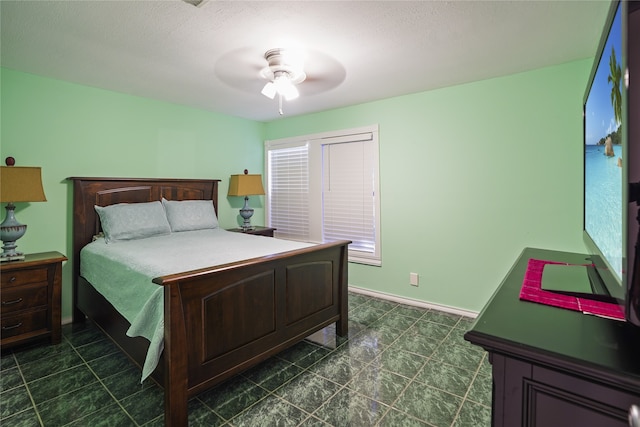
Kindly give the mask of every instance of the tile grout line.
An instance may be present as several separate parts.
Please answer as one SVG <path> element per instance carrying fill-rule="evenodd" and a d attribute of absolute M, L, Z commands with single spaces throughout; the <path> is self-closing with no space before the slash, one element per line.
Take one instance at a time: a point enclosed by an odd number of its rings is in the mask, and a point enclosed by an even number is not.
<path fill-rule="evenodd" d="M 331 408 L 327 405 L 337 394 L 346 392 L 353 393 L 358 396 L 357 400 L 364 398 L 371 402 L 378 402 L 385 410 L 380 415 L 370 415 L 379 420 L 374 425 L 388 425 L 383 421 L 386 419 L 388 423 L 391 418 L 387 418 L 392 411 L 398 411 L 398 413 L 410 420 L 432 426 L 432 424 L 423 419 L 401 410 L 396 407 L 401 398 L 407 391 L 411 387 L 415 387 L 425 383 L 417 379 L 427 364 L 435 361 L 452 366 L 456 366 L 442 360 L 434 359 L 434 354 L 445 345 L 453 345 L 452 350 L 462 346 L 458 344 L 458 334 L 464 333 L 465 327 L 464 316 L 457 315 L 458 319 L 451 325 L 449 319 L 444 319 L 437 316 L 439 310 L 426 309 L 422 309 L 415 313 L 405 312 L 398 309 L 405 306 L 400 303 L 392 303 L 378 304 L 376 299 L 372 297 L 361 300 L 360 304 L 354 304 L 350 309 L 351 315 L 351 308 L 356 311 L 370 308 L 375 311 L 367 313 L 363 313 L 362 318 L 367 323 L 361 323 L 355 319 L 349 327 L 352 331 L 353 335 L 349 334 L 346 340 L 342 342 L 337 338 L 335 349 L 329 347 L 333 344 L 323 345 L 331 341 L 319 339 L 318 342 L 312 340 L 308 341 L 310 348 L 327 349 L 331 349 L 325 355 L 320 352 L 312 351 L 315 355 L 308 354 L 304 357 L 304 352 L 297 352 L 290 354 L 295 357 L 295 362 L 282 358 L 281 359 L 301 370 L 292 377 L 287 379 L 287 375 L 280 376 L 280 379 L 270 382 L 277 387 L 270 386 L 267 388 L 256 382 L 256 380 L 243 375 L 243 379 L 260 388 L 266 392 L 265 396 L 260 399 L 236 414 L 234 414 L 228 419 L 221 415 L 215 408 L 223 408 L 219 405 L 213 407 L 208 404 L 198 395 L 194 397 L 202 407 L 203 415 L 205 410 L 211 414 L 206 416 L 213 416 L 217 417 L 220 424 L 229 427 L 242 424 L 238 417 L 254 408 L 266 399 L 271 398 L 276 399 L 289 405 L 300 412 L 301 420 L 299 424 L 320 423 L 326 426 L 331 425 L 324 419 L 319 417 L 318 415 L 321 408 Z M 290 392 L 281 396 L 276 393 L 280 390 L 284 390 L 295 380 L 301 378 L 306 375 L 316 376 L 324 381 L 329 381 L 337 386 L 334 392 L 328 396 L 318 400 L 317 396 L 309 395 L 310 401 L 308 405 L 312 412 L 308 411 L 299 406 L 304 401 L 291 402 L 289 398 L 293 397 Z M 422 321 L 433 323 L 446 327 L 449 329 L 441 339 L 430 343 L 426 342 L 416 347 L 410 345 L 406 347 L 412 349 L 413 351 L 402 348 L 402 343 L 399 342 L 403 336 L 410 337 L 405 333 Z M 77 366 L 84 366 L 97 380 L 96 384 L 99 384 L 107 393 L 110 399 L 117 404 L 113 406 L 122 412 L 120 416 L 125 416 L 132 421 L 132 425 L 139 426 L 147 426 L 154 425 L 162 421 L 163 415 L 147 420 L 143 423 L 139 424 L 125 408 L 106 385 L 103 378 L 100 378 L 84 357 L 80 353 L 78 348 L 83 347 L 72 344 L 71 339 L 65 335 L 64 338 L 74 350 L 75 354 L 79 356 L 81 363 L 73 367 L 60 371 L 63 372 L 74 368 Z M 396 394 L 394 390 L 390 390 L 396 395 L 392 402 L 388 404 L 383 402 L 385 396 L 389 396 L 389 393 L 381 393 L 384 389 L 377 387 L 370 390 L 369 382 L 374 380 L 363 373 L 371 368 L 384 372 L 405 378 L 407 382 Z M 471 386 L 477 381 L 485 377 L 482 373 L 486 355 L 483 355 L 479 363 L 472 372 L 470 382 L 463 396 L 461 396 L 446 389 L 442 389 L 434 387 L 434 389 L 461 398 L 461 402 L 454 415 L 451 424 L 452 427 L 459 421 L 463 406 L 467 402 L 481 405 L 486 408 L 486 406 L 474 399 L 469 399 L 472 394 Z M 328 374 L 331 371 L 319 371 L 323 373 L 312 371 L 313 367 L 318 365 L 322 361 L 328 360 L 337 355 L 340 348 L 346 349 L 345 360 L 353 360 L 350 370 L 348 365 L 340 366 L 340 376 L 334 377 L 341 382 L 337 382 L 321 373 Z M 41 426 L 45 425 L 35 403 L 34 396 L 31 389 L 26 382 L 22 369 L 16 357 L 12 354 L 22 382 L 28 394 L 32 407 Z M 399 364 L 393 362 L 385 363 L 381 359 L 386 352 L 392 349 L 395 344 L 396 346 L 395 351 L 407 352 L 399 359 L 403 362 Z M 439 330 L 433 329 L 434 334 L 429 334 L 430 329 L 425 329 L 425 333 L 415 337 L 416 340 L 426 339 L 427 341 L 431 341 L 430 336 L 435 335 L 440 335 Z M 357 375 L 366 375 L 361 379 L 366 387 L 361 389 L 368 394 L 364 394 L 357 388 L 351 388 L 359 384 L 354 382 Z M 81 422 L 101 410 L 104 406 L 88 414 L 84 414 L 82 418 L 72 420 L 70 424 Z M 406 327 L 397 328 L 393 327 L 405 325 L 406 320 L 400 319 L 394 321 L 394 316 L 398 316 L 411 319 L 410 326 Z M 354 347 L 356 358 L 350 356 L 348 350 L 345 346 L 351 344 L 359 344 Z M 478 388 L 475 389 L 474 396 L 481 398 L 484 394 L 477 394 L 484 389 L 484 384 L 478 384 Z M 405 357 L 411 357 L 410 355 L 420 356 L 421 362 L 417 365 L 408 358 L 404 361 Z M 381 351 L 374 353 L 370 350 L 375 347 L 376 336 Z M 127 393 L 135 392 L 125 397 L 129 398 L 139 392 L 128 386 Z M 414 373 L 410 378 L 406 375 L 411 373 L 413 366 L 417 366 Z M 474 359 L 468 357 L 461 353 L 462 359 L 471 361 Z M 359 369 L 355 372 L 353 362 L 357 361 Z M 269 373 L 269 378 L 274 377 L 280 373 L 279 369 L 276 374 Z M 427 318 L 428 312 L 432 312 L 437 315 Z M 453 382 L 454 387 L 449 389 L 459 389 Z M 286 379 L 284 383 L 278 384 L 282 379 Z M 85 342 L 85 346 L 91 344 L 90 342 Z M 420 314 L 415 317 L 409 314 Z M 320 403 L 315 404 L 311 405 L 312 401 Z M 424 356 L 432 348 L 428 356 Z M 387 357 L 392 356 L 392 353 L 388 353 Z M 413 353 L 415 351 L 421 351 L 422 353 Z M 34 380 L 35 381 L 46 377 L 41 377 Z M 357 374 L 350 374 L 351 370 Z M 368 351 L 366 347 L 372 347 Z M 378 359 L 378 365 L 374 365 Z M 445 381 L 441 385 L 446 386 Z M 457 357 L 451 361 L 458 360 Z M 371 336 L 367 340 L 367 335 Z M 440 357 L 447 356 L 441 354 Z M 353 319 L 357 318 L 354 314 Z M 387 342 L 383 345 L 382 341 Z M 357 347 L 362 346 L 361 350 Z M 316 360 L 315 361 L 315 357 L 320 357 Z M 469 355 L 475 358 L 475 355 Z M 75 341 L 80 342 L 82 339 Z M 366 395 L 373 393 L 371 396 Z M 253 422 L 246 419 L 245 421 Z M 380 313 L 379 317 L 375 317 Z M 386 317 L 387 321 L 383 321 Z M 361 338 L 360 342 L 357 338 Z M 110 374 L 107 378 L 111 378 Z M 260 379 L 259 375 L 256 379 Z M 376 319 L 372 321 L 369 319 Z M 340 410 L 347 410 L 343 408 Z"/>
<path fill-rule="evenodd" d="M 415 419 L 425 423 L 431 426 L 434 425 L 424 419 L 419 419 L 408 413 L 397 408 L 396 406 L 400 398 L 406 391 L 412 383 L 417 382 L 423 384 L 416 379 L 421 371 L 430 361 L 434 360 L 433 355 L 455 328 L 451 326 L 451 330 L 440 340 L 438 344 L 434 349 L 430 356 L 425 357 L 426 360 L 424 362 L 409 381 L 390 406 L 390 408 L 388 412 L 394 408 L 398 411 L 413 419 Z M 430 309 L 417 319 L 412 325 L 413 326 L 425 317 L 427 312 L 432 311 Z M 435 323 L 442 325 L 449 326 L 436 322 L 432 322 L 427 319 L 423 319 L 428 322 Z M 407 332 L 405 330 L 398 338 L 398 339 Z M 444 391 L 446 392 L 446 390 L 441 390 L 437 388 L 431 387 L 437 390 Z M 427 385 L 428 388 L 432 386 Z"/>
<path fill-rule="evenodd" d="M 5 391 L 13 390 L 23 386 L 28 396 L 32 406 L 12 414 L 9 416 L 4 418 L 3 420 L 6 420 L 33 409 L 40 426 L 45 426 L 35 404 L 34 400 L 23 373 L 18 359 L 12 350 L 10 354 L 13 359 L 15 364 L 15 368 L 18 372 L 20 376 L 21 384 L 13 388 Z"/>
<path fill-rule="evenodd" d="M 482 370 L 482 366 L 486 357 L 486 351 L 482 357 L 479 364 L 475 370 L 469 386 L 466 391 L 461 404 L 452 422 L 451 427 L 454 427 L 455 423 L 459 417 L 465 402 L 468 401 L 474 403 L 480 404 L 482 406 L 486 407 L 486 406 L 478 402 L 469 399 L 468 397 L 471 390 L 471 386 L 473 385 L 481 370 Z"/>
<path fill-rule="evenodd" d="M 113 399 L 115 403 L 131 420 L 136 427 L 139 427 L 139 425 L 131 415 L 126 410 L 121 404 L 119 400 L 115 397 L 109 389 L 104 383 L 100 377 L 91 367 L 87 361 L 77 349 L 75 345 L 65 336 L 65 338 L 74 351 L 82 361 L 82 363 L 95 377 L 100 385 L 105 389 L 109 396 Z M 87 414 L 80 418 L 78 418 L 65 425 L 68 425 L 86 418 L 91 415 L 96 413 L 101 409 L 97 409 L 97 410 Z M 100 357 L 108 357 L 109 355 L 105 356 Z"/>
<path fill-rule="evenodd" d="M 387 407 L 387 409 L 376 424 L 377 426 L 394 408 L 400 412 L 413 419 L 418 419 L 407 413 L 396 408 L 395 406 L 399 399 L 407 389 L 412 382 L 413 382 L 419 371 L 411 378 L 392 372 L 382 368 L 384 370 L 403 377 L 409 380 L 392 403 L 388 404 L 381 402 L 379 403 Z M 418 317 L 407 316 L 400 313 L 397 315 L 413 319 L 413 323 L 403 331 L 390 343 L 384 346 L 386 347 L 390 347 L 402 337 L 410 328 L 414 326 L 431 310 L 428 309 Z M 372 322 L 370 326 L 372 326 L 403 304 L 396 303 L 391 309 L 386 311 L 384 315 L 377 319 L 376 321 Z M 385 349 L 371 361 L 365 363 L 365 365 L 361 370 L 361 372 L 373 364 L 374 361 L 386 351 Z M 430 359 L 430 357 L 425 357 L 425 361 L 422 365 L 420 369 L 426 365 Z M 358 394 L 374 401 L 376 400 L 368 396 L 362 394 L 354 390 Z M 346 383 L 344 387 L 347 388 L 350 381 Z M 418 420 L 422 422 L 426 422 L 425 420 Z M 413 354 L 418 354 L 411 352 L 407 352 Z M 423 357 L 419 353 L 418 356 Z"/>

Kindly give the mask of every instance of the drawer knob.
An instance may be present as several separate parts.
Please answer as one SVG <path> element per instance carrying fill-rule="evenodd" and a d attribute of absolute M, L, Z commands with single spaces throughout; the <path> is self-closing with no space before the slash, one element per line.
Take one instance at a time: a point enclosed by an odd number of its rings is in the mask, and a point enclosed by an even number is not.
<path fill-rule="evenodd" d="M 23 301 L 23 298 L 19 298 L 14 300 L 8 301 L 2 301 L 2 305 L 5 306 L 7 306 L 17 304 Z"/>
<path fill-rule="evenodd" d="M 19 323 L 14 325 L 8 326 L 2 326 L 2 330 L 9 330 L 19 328 L 24 323 L 20 322 Z"/>
<path fill-rule="evenodd" d="M 16 276 L 12 276 L 9 280 L 9 282 L 15 282 L 17 280 Z"/>

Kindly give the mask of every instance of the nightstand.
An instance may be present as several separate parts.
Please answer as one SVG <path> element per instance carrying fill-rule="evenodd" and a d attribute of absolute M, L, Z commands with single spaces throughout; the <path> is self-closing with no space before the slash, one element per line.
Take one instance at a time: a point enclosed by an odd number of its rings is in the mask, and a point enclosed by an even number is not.
<path fill-rule="evenodd" d="M 4 262 L 0 264 L 0 345 L 3 349 L 29 341 L 45 337 L 50 338 L 53 345 L 61 342 L 61 290 L 62 262 L 68 260 L 65 256 L 57 252 L 45 252 L 47 253 L 28 254 L 23 261 Z"/>
<path fill-rule="evenodd" d="M 254 226 L 252 230 L 243 231 L 242 228 L 238 228 L 228 229 L 228 231 L 237 232 L 248 234 L 265 236 L 269 237 L 273 237 L 274 236 L 274 232 L 276 228 L 263 227 L 259 226 Z"/>

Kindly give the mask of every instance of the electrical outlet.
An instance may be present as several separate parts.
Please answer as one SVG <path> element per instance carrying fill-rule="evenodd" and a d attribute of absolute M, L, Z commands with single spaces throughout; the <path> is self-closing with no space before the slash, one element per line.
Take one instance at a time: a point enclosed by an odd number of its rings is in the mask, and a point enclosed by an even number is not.
<path fill-rule="evenodd" d="M 417 287 L 419 284 L 419 275 L 416 273 L 410 273 L 409 280 L 410 278 L 410 285 L 415 286 Z"/>

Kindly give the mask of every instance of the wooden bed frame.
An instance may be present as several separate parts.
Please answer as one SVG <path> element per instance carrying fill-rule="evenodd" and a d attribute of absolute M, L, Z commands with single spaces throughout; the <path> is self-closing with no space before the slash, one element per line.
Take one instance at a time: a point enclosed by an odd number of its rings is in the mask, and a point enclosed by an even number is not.
<path fill-rule="evenodd" d="M 347 241 L 343 241 L 157 278 L 152 282 L 164 287 L 164 351 L 158 366 L 152 376 L 165 390 L 165 426 L 186 426 L 188 418 L 187 402 L 189 398 L 266 359 L 321 329 L 335 322 L 337 335 L 346 336 L 348 328 L 348 284 Z M 150 341 L 140 337 L 132 338 L 125 335 L 130 324 L 79 274 L 79 252 L 99 230 L 99 221 L 93 205 L 105 206 L 117 203 L 149 202 L 165 198 L 171 200 L 212 199 L 217 213 L 219 180 L 170 179 L 88 178 L 68 178 L 73 181 L 73 322 L 81 322 L 90 317 L 139 367 L 143 365 Z"/>

